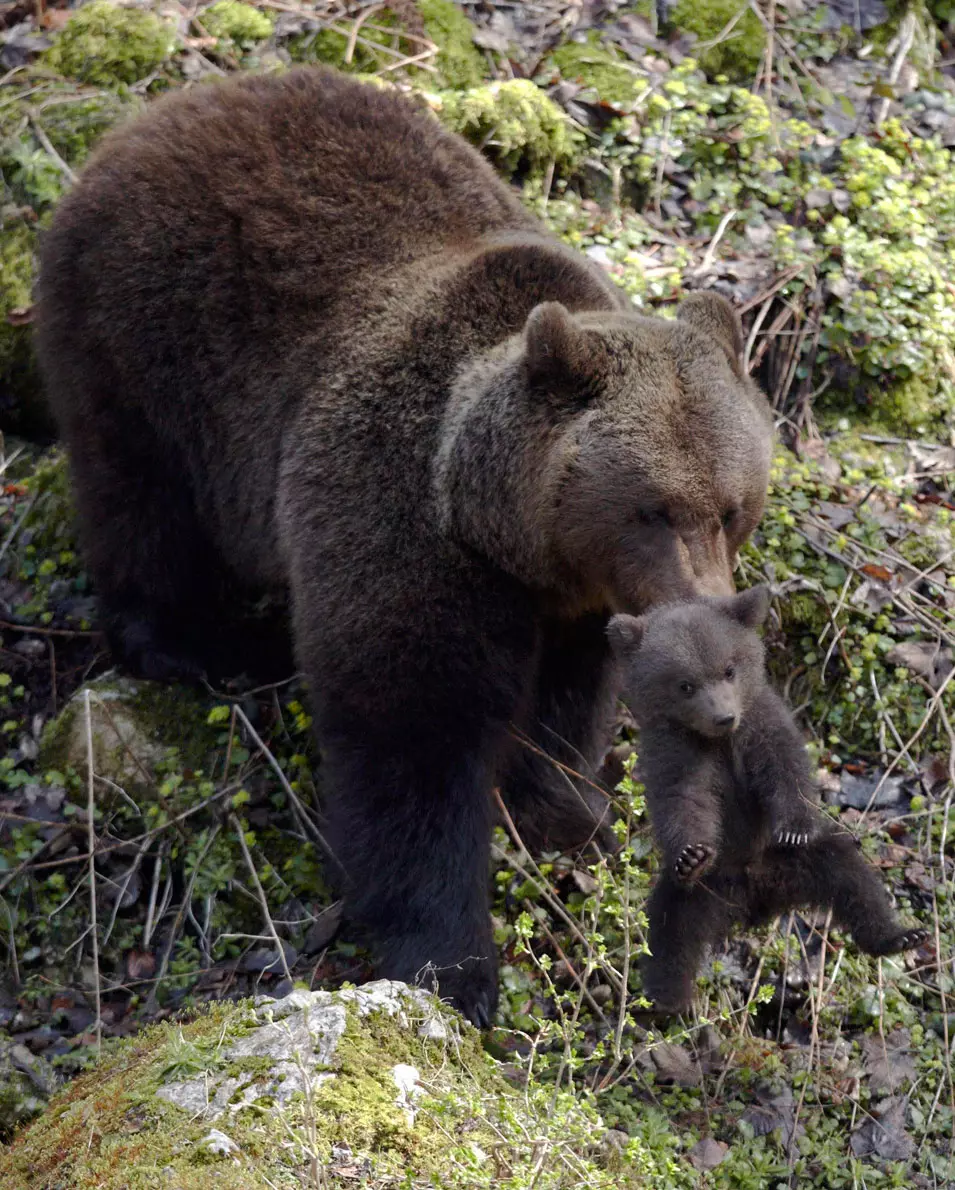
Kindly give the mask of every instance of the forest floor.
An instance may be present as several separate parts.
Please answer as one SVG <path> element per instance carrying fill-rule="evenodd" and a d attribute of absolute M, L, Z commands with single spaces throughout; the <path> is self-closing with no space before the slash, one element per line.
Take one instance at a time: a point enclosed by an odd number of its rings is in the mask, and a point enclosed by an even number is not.
<path fill-rule="evenodd" d="M 931 930 L 927 945 L 901 958 L 870 960 L 818 919 L 795 915 L 762 932 L 737 935 L 701 977 L 697 1013 L 662 1030 L 641 1009 L 642 907 L 656 867 L 639 788 L 626 779 L 616 795 L 625 850 L 613 858 L 530 857 L 506 828 L 494 842 L 495 927 L 502 956 L 502 1009 L 486 1047 L 518 1076 L 573 1089 L 626 1137 L 644 1172 L 621 1174 L 621 1186 L 847 1187 L 955 1185 L 955 964 L 955 28 L 952 2 L 900 5 L 718 0 L 672 5 L 666 29 L 652 5 L 603 3 L 278 3 L 66 8 L 0 3 L 0 410 L 8 427 L 0 469 L 0 895 L 0 1046 L 21 1045 L 65 1077 L 90 1065 L 103 1045 L 212 999 L 362 981 L 368 959 L 346 934 L 321 869 L 321 771 L 310 736 L 307 692 L 295 677 L 277 687 L 196 692 L 144 688 L 121 696 L 147 727 L 150 746 L 90 775 L 83 746 L 87 682 L 98 704 L 112 688 L 111 659 L 95 628 L 95 600 L 76 547 L 63 459 L 45 437 L 28 344 L 35 238 L 102 130 L 164 90 L 237 70 L 282 70 L 290 61 L 327 61 L 418 90 L 440 118 L 478 144 L 560 236 L 604 265 L 641 307 L 667 314 L 686 290 L 710 287 L 734 299 L 745 320 L 747 364 L 773 402 L 780 439 L 767 515 L 741 560 L 740 587 L 768 580 L 775 596 L 767 639 L 771 668 L 806 729 L 829 811 L 856 833 L 907 917 Z M 540 1186 L 571 1185 L 543 1161 Z M 618 742 L 634 741 L 624 712 Z"/>

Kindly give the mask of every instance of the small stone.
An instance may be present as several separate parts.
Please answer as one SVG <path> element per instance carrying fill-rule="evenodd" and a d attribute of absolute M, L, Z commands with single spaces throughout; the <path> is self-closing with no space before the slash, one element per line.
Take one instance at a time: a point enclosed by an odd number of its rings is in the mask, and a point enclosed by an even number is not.
<path fill-rule="evenodd" d="M 218 1129 L 211 1129 L 200 1143 L 207 1150 L 217 1156 L 230 1156 L 236 1154 L 240 1151 L 239 1145 Z"/>
<path fill-rule="evenodd" d="M 12 647 L 12 651 L 24 657 L 32 659 L 38 658 L 44 655 L 47 649 L 46 643 L 42 640 L 36 637 L 25 637 L 15 643 Z"/>

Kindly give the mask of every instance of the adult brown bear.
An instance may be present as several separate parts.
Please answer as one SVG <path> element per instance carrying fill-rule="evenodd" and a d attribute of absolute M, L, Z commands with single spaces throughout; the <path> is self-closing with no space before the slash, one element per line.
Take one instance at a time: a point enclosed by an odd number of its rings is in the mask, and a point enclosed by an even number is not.
<path fill-rule="evenodd" d="M 37 339 L 48 394 L 69 450 L 85 549 L 114 650 L 146 676 L 196 672 L 219 661 L 223 619 L 243 591 L 289 591 L 296 653 L 310 683 L 333 850 L 344 872 L 350 917 L 369 931 L 383 976 L 432 978 L 475 1023 L 488 1023 L 496 1000 L 496 962 L 488 915 L 488 863 L 495 783 L 501 783 L 528 838 L 564 845 L 592 834 L 602 807 L 544 754 L 584 772 L 599 759 L 614 691 L 605 627 L 608 614 L 702 592 L 731 592 L 735 551 L 759 520 L 767 486 L 771 431 L 766 404 L 742 373 L 740 327 L 729 305 L 715 296 L 688 299 L 674 322 L 638 316 L 597 266 L 552 239 L 474 150 L 405 98 L 323 71 L 297 70 L 280 77 L 244 78 L 170 95 L 106 140 L 58 210 L 42 250 Z"/>

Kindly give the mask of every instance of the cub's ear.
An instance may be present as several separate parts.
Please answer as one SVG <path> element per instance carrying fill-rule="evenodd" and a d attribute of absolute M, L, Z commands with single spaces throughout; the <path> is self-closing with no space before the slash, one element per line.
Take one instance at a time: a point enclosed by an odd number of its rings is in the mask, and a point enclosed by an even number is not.
<path fill-rule="evenodd" d="M 721 346 L 733 370 L 741 380 L 745 376 L 743 361 L 744 343 L 740 319 L 734 307 L 726 298 L 712 292 L 695 292 L 684 299 L 677 311 L 677 319 L 707 334 Z"/>
<path fill-rule="evenodd" d="M 645 617 L 636 617 L 626 614 L 619 614 L 614 616 L 609 620 L 606 630 L 607 636 L 614 654 L 618 656 L 625 656 L 633 654 L 638 650 L 643 638 L 645 629 Z"/>
<path fill-rule="evenodd" d="M 770 604 L 770 594 L 769 587 L 765 584 L 760 584 L 743 592 L 728 600 L 728 610 L 730 615 L 746 628 L 756 628 L 764 623 L 768 613 Z"/>
<path fill-rule="evenodd" d="M 527 381 L 532 388 L 545 389 L 557 395 L 569 397 L 582 404 L 588 400 L 593 390 L 596 355 L 594 337 L 581 327 L 563 305 L 557 302 L 543 302 L 531 310 L 524 328 L 525 348 L 524 364 Z"/>

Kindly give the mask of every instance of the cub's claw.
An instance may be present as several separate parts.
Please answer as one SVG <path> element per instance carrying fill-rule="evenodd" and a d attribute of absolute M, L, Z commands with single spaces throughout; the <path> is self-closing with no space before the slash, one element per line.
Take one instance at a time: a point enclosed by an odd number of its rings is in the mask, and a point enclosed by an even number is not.
<path fill-rule="evenodd" d="M 715 856 L 715 850 L 706 844 L 689 844 L 682 850 L 673 866 L 674 877 L 682 883 L 691 883 L 699 879 L 711 865 Z"/>
<path fill-rule="evenodd" d="M 796 831 L 781 831 L 777 833 L 776 839 L 777 845 L 788 846 L 805 846 L 809 841 L 809 833 Z"/>
<path fill-rule="evenodd" d="M 929 937 L 929 931 L 924 929 L 913 929 L 907 931 L 898 938 L 896 945 L 898 951 L 902 951 L 919 948 Z"/>

